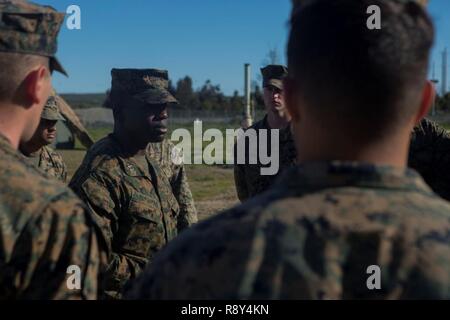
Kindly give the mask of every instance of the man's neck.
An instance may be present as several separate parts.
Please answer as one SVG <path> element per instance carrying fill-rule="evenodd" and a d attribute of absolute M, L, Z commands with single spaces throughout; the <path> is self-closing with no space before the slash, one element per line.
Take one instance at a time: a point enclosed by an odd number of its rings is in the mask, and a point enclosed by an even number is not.
<path fill-rule="evenodd" d="M 282 129 L 286 128 L 289 124 L 290 120 L 288 114 L 285 112 L 281 111 L 277 113 L 271 111 L 267 113 L 267 120 L 268 124 L 271 129 Z"/>
<path fill-rule="evenodd" d="M 13 148 L 17 151 L 20 141 L 21 137 L 25 127 L 24 116 L 18 113 L 16 107 L 9 105 L 0 105 L 0 134 L 7 138 Z"/>
<path fill-rule="evenodd" d="M 373 142 L 369 143 L 359 142 L 355 139 L 349 139 L 337 133 L 333 135 L 328 132 L 326 137 L 320 137 L 313 132 L 306 134 L 307 131 L 303 130 L 296 135 L 298 138 L 296 142 L 296 147 L 298 151 L 298 162 L 301 163 L 323 161 L 331 161 L 336 160 L 368 163 L 378 165 L 388 165 L 398 167 L 406 167 L 408 154 L 409 142 L 408 135 L 402 134 L 393 135 L 383 141 Z"/>
<path fill-rule="evenodd" d="M 126 155 L 131 157 L 141 155 L 145 155 L 147 144 L 140 143 L 135 139 L 132 138 L 121 130 L 119 129 L 115 129 L 113 134 L 119 143 L 123 151 Z"/>

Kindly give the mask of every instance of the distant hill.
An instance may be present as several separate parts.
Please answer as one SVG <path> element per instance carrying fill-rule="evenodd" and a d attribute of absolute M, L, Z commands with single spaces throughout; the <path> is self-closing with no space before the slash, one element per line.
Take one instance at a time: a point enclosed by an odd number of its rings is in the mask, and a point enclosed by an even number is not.
<path fill-rule="evenodd" d="M 101 107 L 105 99 L 106 95 L 105 93 L 91 93 L 87 94 L 60 94 L 67 102 L 71 107 L 75 109 L 79 109 L 96 108 Z"/>

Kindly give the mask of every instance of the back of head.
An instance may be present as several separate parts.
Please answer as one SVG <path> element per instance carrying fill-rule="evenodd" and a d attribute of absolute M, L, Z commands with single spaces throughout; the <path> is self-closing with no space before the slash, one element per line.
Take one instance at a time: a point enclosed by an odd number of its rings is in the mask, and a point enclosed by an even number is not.
<path fill-rule="evenodd" d="M 31 71 L 36 67 L 41 65 L 47 67 L 49 66 L 49 61 L 47 57 L 40 56 L 36 55 L 5 52 L 0 52 L 0 102 L 7 101 L 11 101 L 14 97 L 15 94 L 30 71 Z"/>
<path fill-rule="evenodd" d="M 288 47 L 288 64 L 290 75 L 310 114 L 320 121 L 344 128 L 364 139 L 375 139 L 409 122 L 417 112 L 420 105 L 422 90 L 426 80 L 429 56 L 434 37 L 434 29 L 430 18 L 420 4 L 413 1 L 389 0 L 305 0 L 298 1 L 291 18 L 291 29 Z M 369 29 L 368 20 L 371 15 L 367 9 L 374 5 L 379 6 L 381 14 L 381 29 Z"/>
<path fill-rule="evenodd" d="M 57 36 L 64 20 L 64 14 L 56 12 L 52 7 L 34 4 L 30 2 L 22 0 L 0 0 L 0 88 L 0 101 L 5 101 L 12 100 L 16 92 L 30 71 L 40 66 L 44 66 L 51 71 L 55 70 L 67 75 L 65 70 L 55 56 L 57 49 Z"/>

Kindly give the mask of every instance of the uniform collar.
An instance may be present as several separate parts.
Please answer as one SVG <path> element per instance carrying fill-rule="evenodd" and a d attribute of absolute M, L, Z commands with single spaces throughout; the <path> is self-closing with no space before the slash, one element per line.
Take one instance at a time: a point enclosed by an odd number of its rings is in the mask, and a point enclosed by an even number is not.
<path fill-rule="evenodd" d="M 114 146 L 115 152 L 118 156 L 117 158 L 123 170 L 128 176 L 137 177 L 148 177 L 147 170 L 143 168 L 135 161 L 133 156 L 129 156 L 125 154 L 123 148 L 116 137 L 111 133 L 108 137 L 112 142 Z"/>
<path fill-rule="evenodd" d="M 3 135 L 0 132 L 0 149 L 3 149 L 1 150 L 6 151 L 12 153 L 17 154 L 17 150 L 16 150 L 12 147 L 11 143 L 8 138 Z"/>
<path fill-rule="evenodd" d="M 412 169 L 381 165 L 377 165 L 355 162 L 331 161 L 333 162 L 312 162 L 303 164 L 286 170 L 278 180 L 277 183 L 281 188 L 286 188 L 290 190 L 305 190 L 312 189 L 314 190 L 337 187 L 352 187 L 382 189 L 391 189 L 410 191 L 416 191 L 428 194 L 433 194 L 432 190 L 426 184 L 418 173 Z"/>
<path fill-rule="evenodd" d="M 268 115 L 266 114 L 263 119 L 255 123 L 253 127 L 255 129 L 263 129 L 274 130 L 269 126 L 268 119 Z M 283 140 L 292 140 L 292 135 L 290 126 L 289 124 L 286 128 L 280 129 L 279 128 L 280 135 L 280 139 Z"/>

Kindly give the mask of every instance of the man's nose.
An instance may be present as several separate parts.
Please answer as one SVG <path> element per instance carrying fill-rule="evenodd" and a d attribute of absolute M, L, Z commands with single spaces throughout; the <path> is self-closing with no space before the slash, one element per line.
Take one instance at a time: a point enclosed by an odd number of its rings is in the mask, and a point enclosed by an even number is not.
<path fill-rule="evenodd" d="M 158 117 L 160 120 L 164 120 L 168 119 L 169 116 L 168 113 L 167 109 L 163 109 L 159 114 Z"/>

